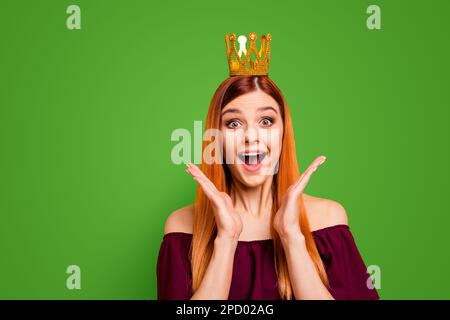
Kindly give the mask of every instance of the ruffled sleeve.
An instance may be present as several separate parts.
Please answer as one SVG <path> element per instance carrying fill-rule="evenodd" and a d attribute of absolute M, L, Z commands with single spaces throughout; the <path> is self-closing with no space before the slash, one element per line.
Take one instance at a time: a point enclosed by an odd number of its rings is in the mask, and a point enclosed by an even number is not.
<path fill-rule="evenodd" d="M 371 289 L 367 286 L 369 275 L 366 266 L 358 250 L 351 232 L 349 226 L 344 224 L 341 224 L 314 231 L 313 233 L 317 247 L 325 266 L 329 281 L 330 287 L 330 292 L 336 300 L 346 299 L 349 300 L 373 300 L 380 298 L 375 288 Z"/>
<path fill-rule="evenodd" d="M 190 242 L 191 242 L 189 234 L 178 232 L 174 232 L 164 235 L 160 248 L 157 263 L 157 295 L 159 300 L 188 300 L 192 296 L 191 291 L 191 272 L 189 258 Z"/>

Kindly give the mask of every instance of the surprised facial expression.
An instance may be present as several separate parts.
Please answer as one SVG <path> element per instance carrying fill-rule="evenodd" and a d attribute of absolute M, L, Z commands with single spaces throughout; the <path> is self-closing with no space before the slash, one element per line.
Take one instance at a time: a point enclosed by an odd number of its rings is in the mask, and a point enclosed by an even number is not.
<path fill-rule="evenodd" d="M 224 146 L 224 162 L 228 167 L 234 179 L 238 179 L 243 184 L 250 187 L 256 186 L 261 184 L 270 176 L 276 173 L 282 145 L 283 129 L 283 121 L 278 103 L 269 95 L 260 90 L 257 90 L 237 97 L 222 108 L 220 129 L 222 134 Z"/>

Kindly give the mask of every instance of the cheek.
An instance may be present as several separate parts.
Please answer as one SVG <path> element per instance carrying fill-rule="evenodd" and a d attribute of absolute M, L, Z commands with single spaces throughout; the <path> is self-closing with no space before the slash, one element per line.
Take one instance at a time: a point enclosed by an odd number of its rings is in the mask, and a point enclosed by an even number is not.
<path fill-rule="evenodd" d="M 237 151 L 241 137 L 237 131 L 227 130 L 223 130 L 221 131 L 222 135 L 223 143 L 224 156 L 229 158 L 232 157 L 234 158 L 237 152 Z"/>
<path fill-rule="evenodd" d="M 272 151 L 276 151 L 281 146 L 282 142 L 283 132 L 282 127 L 280 128 L 274 127 L 274 128 L 267 130 L 267 131 L 264 135 L 264 142 L 268 148 L 269 147 Z"/>

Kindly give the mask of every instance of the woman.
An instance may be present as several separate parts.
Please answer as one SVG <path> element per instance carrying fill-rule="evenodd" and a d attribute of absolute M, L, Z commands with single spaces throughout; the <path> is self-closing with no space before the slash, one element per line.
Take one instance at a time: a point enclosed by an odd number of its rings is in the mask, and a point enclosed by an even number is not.
<path fill-rule="evenodd" d="M 370 289 L 366 267 L 358 251 L 348 225 L 344 207 L 337 202 L 308 195 L 303 192 L 312 175 L 325 160 L 325 156 L 320 156 L 300 175 L 297 162 L 293 130 L 289 110 L 281 91 L 266 74 L 254 75 L 232 75 L 219 86 L 212 99 L 207 117 L 205 130 L 214 129 L 220 130 L 223 138 L 223 148 L 217 157 L 223 161 L 208 162 L 202 161 L 201 168 L 191 163 L 187 164 L 187 171 L 198 183 L 196 199 L 194 204 L 175 211 L 168 218 L 165 225 L 165 233 L 158 257 L 157 274 L 159 299 L 379 299 L 376 289 Z M 204 154 L 209 144 L 204 142 L 203 148 Z"/>

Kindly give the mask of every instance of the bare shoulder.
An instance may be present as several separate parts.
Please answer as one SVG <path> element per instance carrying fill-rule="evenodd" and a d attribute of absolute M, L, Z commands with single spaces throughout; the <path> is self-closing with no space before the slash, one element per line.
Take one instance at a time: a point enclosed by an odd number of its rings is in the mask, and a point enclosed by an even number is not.
<path fill-rule="evenodd" d="M 336 201 L 328 199 L 316 197 L 309 195 L 303 194 L 303 197 L 306 209 L 311 231 L 313 231 L 340 224 L 348 225 L 348 220 L 347 216 L 346 211 L 343 205 Z"/>
<path fill-rule="evenodd" d="M 172 232 L 178 232 L 191 233 L 193 232 L 194 210 L 194 205 L 189 205 L 184 207 L 183 207 L 176 210 L 170 214 L 166 221 L 164 229 L 164 234 Z"/>

